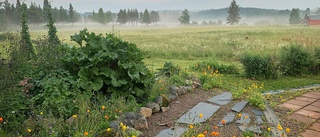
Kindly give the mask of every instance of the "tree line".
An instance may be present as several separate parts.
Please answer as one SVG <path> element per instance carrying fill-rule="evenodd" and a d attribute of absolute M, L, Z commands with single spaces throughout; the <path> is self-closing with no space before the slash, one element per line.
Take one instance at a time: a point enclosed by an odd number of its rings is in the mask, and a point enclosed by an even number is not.
<path fill-rule="evenodd" d="M 3 19 L 5 20 L 7 24 L 18 25 L 19 25 L 20 21 L 21 21 L 22 9 L 22 4 L 20 0 L 17 0 L 15 4 L 7 2 L 9 1 L 7 0 L 3 1 L 5 2 L 0 3 L 0 16 L 2 16 L 1 20 Z M 41 24 L 46 22 L 47 21 L 45 7 L 47 7 L 50 5 L 48 1 L 49 0 L 44 0 L 43 4 L 42 6 L 38 5 L 34 2 L 30 2 L 32 3 L 27 8 L 26 13 L 28 16 L 28 22 L 32 24 Z M 68 9 L 64 9 L 61 5 L 59 9 L 55 7 L 51 9 L 51 5 L 50 7 L 52 15 L 53 18 L 58 22 L 70 23 L 74 23 L 78 21 L 81 18 L 79 13 L 74 9 L 71 3 L 70 4 Z"/>
<path fill-rule="evenodd" d="M 125 24 L 136 25 L 139 23 L 144 24 L 156 24 L 161 20 L 160 18 L 160 14 L 156 11 L 152 10 L 150 13 L 148 9 L 143 10 L 145 11 L 144 12 L 140 12 L 136 9 L 119 9 L 121 10 L 117 13 L 112 13 L 111 11 L 103 12 L 105 11 L 101 8 L 99 8 L 98 12 L 93 11 L 92 14 L 85 16 L 85 21 L 91 21 L 96 22 L 102 24 L 107 24 L 111 22 L 117 22 L 121 24 Z"/>

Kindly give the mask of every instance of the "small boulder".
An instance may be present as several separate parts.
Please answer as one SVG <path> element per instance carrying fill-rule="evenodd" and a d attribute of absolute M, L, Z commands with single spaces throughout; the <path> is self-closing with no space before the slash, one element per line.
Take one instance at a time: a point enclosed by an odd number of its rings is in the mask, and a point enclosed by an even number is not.
<path fill-rule="evenodd" d="M 170 107 L 161 107 L 161 111 L 164 112 L 165 112 L 169 111 Z"/>
<path fill-rule="evenodd" d="M 165 107 L 169 106 L 170 102 L 169 98 L 167 98 L 169 97 L 164 94 L 159 95 L 162 96 L 162 103 L 161 107 Z"/>
<path fill-rule="evenodd" d="M 145 117 L 140 117 L 140 118 L 134 121 L 133 126 L 135 129 L 140 130 L 148 129 L 148 125 L 147 121 Z"/>
<path fill-rule="evenodd" d="M 160 106 L 156 103 L 152 102 L 148 102 L 150 103 L 147 103 L 146 107 L 149 108 L 153 109 L 152 110 L 152 113 L 156 113 L 160 111 Z"/>
<path fill-rule="evenodd" d="M 152 109 L 151 108 L 141 107 L 138 112 L 144 116 L 144 117 L 148 118 L 152 116 Z"/>
<path fill-rule="evenodd" d="M 155 102 L 161 107 L 163 102 L 163 97 L 162 96 L 158 96 Z"/>

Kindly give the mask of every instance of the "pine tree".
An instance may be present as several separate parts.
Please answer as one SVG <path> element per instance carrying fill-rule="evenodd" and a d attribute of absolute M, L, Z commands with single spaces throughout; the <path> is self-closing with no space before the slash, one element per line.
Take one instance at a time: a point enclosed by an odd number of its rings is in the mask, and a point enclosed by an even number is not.
<path fill-rule="evenodd" d="M 108 24 L 109 23 L 113 21 L 112 12 L 111 11 L 107 11 L 105 14 L 106 23 Z"/>
<path fill-rule="evenodd" d="M 58 22 L 68 22 L 69 21 L 68 18 L 68 14 L 66 9 L 65 9 L 61 6 L 60 5 L 59 12 L 58 18 L 59 16 L 58 20 L 57 18 Z"/>
<path fill-rule="evenodd" d="M 26 11 L 27 13 L 27 6 L 26 4 L 22 4 L 22 9 L 21 26 L 21 30 L 20 34 L 21 38 L 20 42 L 21 44 L 21 50 L 23 51 L 27 51 L 25 52 L 27 57 L 25 58 L 30 59 L 32 59 L 33 58 L 35 54 L 31 41 L 31 37 L 29 31 L 28 23 L 27 21 L 28 17 Z"/>
<path fill-rule="evenodd" d="M 16 5 L 16 7 L 14 13 L 14 22 L 15 24 L 19 24 L 21 21 L 21 5 L 20 0 L 17 0 Z"/>
<path fill-rule="evenodd" d="M 145 9 L 142 20 L 143 23 L 150 24 L 151 22 L 149 11 L 146 9 Z"/>
<path fill-rule="evenodd" d="M 237 5 L 235 0 L 234 0 L 230 3 L 232 4 L 229 6 L 228 14 L 229 14 L 227 18 L 227 23 L 231 25 L 234 25 L 239 23 L 239 21 L 241 18 L 239 14 L 240 9 L 239 6 L 240 5 Z"/>
<path fill-rule="evenodd" d="M 299 14 L 300 10 L 298 9 L 293 8 L 290 14 L 289 23 L 292 24 L 299 24 L 301 19 L 299 15 L 300 13 Z"/>
<path fill-rule="evenodd" d="M 156 23 L 156 25 L 159 20 L 160 22 L 160 17 L 159 13 L 155 11 L 151 11 L 150 15 L 151 21 L 152 23 Z"/>
<path fill-rule="evenodd" d="M 47 21 L 48 21 L 46 26 L 48 29 L 48 39 L 49 43 L 51 46 L 55 46 L 61 43 L 60 42 L 60 41 L 56 33 L 57 33 L 57 29 L 54 24 L 55 22 L 55 20 L 54 20 L 52 15 L 51 8 L 50 4 L 48 2 L 48 5 L 44 5 L 44 9 L 46 14 L 47 14 Z"/>
<path fill-rule="evenodd" d="M 97 16 L 97 22 L 101 24 L 106 24 L 106 17 L 104 12 L 102 8 L 99 8 L 99 10 Z"/>
<path fill-rule="evenodd" d="M 126 10 L 123 10 L 121 8 L 117 16 L 117 22 L 121 23 L 119 24 L 123 24 L 127 23 L 127 15 Z"/>
<path fill-rule="evenodd" d="M 189 13 L 187 9 L 185 9 L 182 13 L 182 14 L 178 20 L 180 21 L 180 26 L 181 24 L 185 25 L 190 24 L 190 17 Z"/>
<path fill-rule="evenodd" d="M 74 9 L 71 3 L 70 2 L 69 9 L 69 20 L 71 24 L 72 22 L 72 24 L 76 22 L 76 14 Z"/>

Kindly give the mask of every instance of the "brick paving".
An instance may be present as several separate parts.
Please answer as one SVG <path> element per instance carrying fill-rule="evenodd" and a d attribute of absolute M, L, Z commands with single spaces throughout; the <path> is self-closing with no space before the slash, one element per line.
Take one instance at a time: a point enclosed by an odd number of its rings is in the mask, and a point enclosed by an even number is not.
<path fill-rule="evenodd" d="M 309 92 L 304 94 L 300 96 L 283 103 L 278 106 L 281 107 L 293 110 L 292 114 L 288 116 L 288 118 L 294 120 L 308 124 L 310 124 L 310 126 L 304 131 L 300 134 L 304 137 L 320 137 L 320 92 L 312 91 Z"/>

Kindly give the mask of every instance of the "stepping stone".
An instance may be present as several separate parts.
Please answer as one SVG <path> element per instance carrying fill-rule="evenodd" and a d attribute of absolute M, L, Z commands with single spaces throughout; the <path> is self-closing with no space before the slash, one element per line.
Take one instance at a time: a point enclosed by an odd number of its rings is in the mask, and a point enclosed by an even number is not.
<path fill-rule="evenodd" d="M 212 116 L 220 107 L 221 106 L 218 106 L 206 103 L 201 102 L 199 103 L 186 113 L 180 117 L 177 121 L 178 123 L 182 123 L 191 124 L 200 123 L 204 122 Z M 201 118 L 200 119 L 199 114 L 203 114 L 203 117 Z"/>
<path fill-rule="evenodd" d="M 241 119 L 236 121 L 236 123 L 243 124 L 249 124 L 251 121 L 250 115 L 246 113 L 242 113 Z"/>
<path fill-rule="evenodd" d="M 263 116 L 263 112 L 261 110 L 257 109 L 252 109 L 252 112 L 257 116 Z"/>
<path fill-rule="evenodd" d="M 186 128 L 177 127 L 173 129 L 171 128 L 163 130 L 158 134 L 154 137 L 178 137 L 185 133 L 188 129 Z"/>
<path fill-rule="evenodd" d="M 255 123 L 259 125 L 263 124 L 263 121 L 261 116 L 256 116 L 256 120 Z"/>
<path fill-rule="evenodd" d="M 214 103 L 220 105 L 224 105 L 228 103 L 232 100 L 232 93 L 230 92 L 225 92 L 219 95 L 217 95 L 207 100 L 209 102 Z"/>
<path fill-rule="evenodd" d="M 276 126 L 279 124 L 280 124 L 280 123 L 276 115 L 272 109 L 269 105 L 269 104 L 266 103 L 266 111 L 265 109 L 264 114 L 268 122 Z M 271 129 L 273 136 L 281 136 L 283 134 L 284 137 L 288 137 L 287 136 L 285 132 L 285 130 L 279 130 L 275 128 L 272 128 L 272 131 Z"/>
<path fill-rule="evenodd" d="M 256 126 L 250 126 L 248 129 L 247 126 L 238 126 L 239 130 L 243 132 L 248 131 L 254 132 L 260 134 L 263 132 L 261 130 L 260 127 Z"/>
<path fill-rule="evenodd" d="M 226 121 L 225 125 L 226 124 L 232 123 L 235 117 L 235 116 L 236 115 L 231 112 L 230 112 L 219 122 L 217 126 L 223 126 L 222 122 L 221 121 L 224 120 Z"/>
<path fill-rule="evenodd" d="M 234 105 L 231 109 L 232 110 L 236 112 L 240 113 L 243 108 L 245 107 L 248 102 L 249 101 L 243 101 L 241 102 L 240 102 Z"/>

